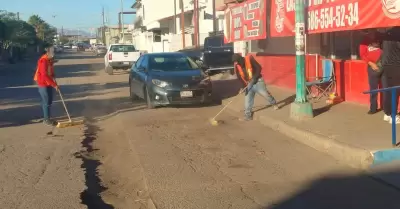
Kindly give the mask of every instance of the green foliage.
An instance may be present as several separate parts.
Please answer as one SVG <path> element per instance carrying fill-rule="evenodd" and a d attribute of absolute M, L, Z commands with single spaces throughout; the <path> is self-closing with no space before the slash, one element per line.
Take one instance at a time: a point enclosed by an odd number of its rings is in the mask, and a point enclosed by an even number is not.
<path fill-rule="evenodd" d="M 57 30 L 42 19 L 40 16 L 36 15 L 33 15 L 29 17 L 28 22 L 31 25 L 35 28 L 37 35 L 38 38 L 42 41 L 48 44 L 53 44 L 53 40 L 55 35 L 57 34 Z"/>
<path fill-rule="evenodd" d="M 69 43 L 69 39 L 67 37 L 63 36 L 62 35 L 59 39 L 59 43 L 60 41 L 62 45 L 63 43 L 63 45 Z"/>
<path fill-rule="evenodd" d="M 0 43 L 3 48 L 7 49 L 12 46 L 21 48 L 25 48 L 26 46 L 35 42 L 36 38 L 36 33 L 34 27 L 24 21 L 18 19 L 16 14 L 2 10 L 0 10 Z"/>
<path fill-rule="evenodd" d="M 0 43 L 1 47 L 7 49 L 12 46 L 21 48 L 25 48 L 27 45 L 36 43 L 39 39 L 42 43 L 53 44 L 53 37 L 57 34 L 57 30 L 46 22 L 40 17 L 37 15 L 32 15 L 27 22 L 19 19 L 15 13 L 4 11 L 6 10 L 0 10 Z"/>

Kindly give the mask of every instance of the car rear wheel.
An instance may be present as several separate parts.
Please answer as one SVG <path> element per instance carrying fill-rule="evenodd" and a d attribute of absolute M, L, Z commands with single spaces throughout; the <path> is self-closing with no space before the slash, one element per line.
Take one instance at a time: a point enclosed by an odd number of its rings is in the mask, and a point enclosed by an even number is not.
<path fill-rule="evenodd" d="M 113 75 L 113 68 L 111 67 L 106 67 L 106 71 L 109 75 Z"/>
<path fill-rule="evenodd" d="M 146 86 L 145 90 L 146 98 L 147 108 L 150 109 L 154 109 L 155 107 L 151 100 L 148 89 L 147 88 Z"/>

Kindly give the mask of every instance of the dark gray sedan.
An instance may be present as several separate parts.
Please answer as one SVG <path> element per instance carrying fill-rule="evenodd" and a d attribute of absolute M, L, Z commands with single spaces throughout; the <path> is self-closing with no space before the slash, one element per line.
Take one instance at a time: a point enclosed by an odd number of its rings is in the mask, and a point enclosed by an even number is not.
<path fill-rule="evenodd" d="M 203 68 L 186 55 L 178 52 L 172 53 L 157 53 L 143 54 L 132 67 L 130 74 L 129 81 L 130 89 L 129 93 L 132 100 L 145 99 L 147 103 L 148 108 L 153 108 L 156 106 L 163 106 L 173 104 L 206 104 L 211 102 L 212 86 L 210 78 Z"/>

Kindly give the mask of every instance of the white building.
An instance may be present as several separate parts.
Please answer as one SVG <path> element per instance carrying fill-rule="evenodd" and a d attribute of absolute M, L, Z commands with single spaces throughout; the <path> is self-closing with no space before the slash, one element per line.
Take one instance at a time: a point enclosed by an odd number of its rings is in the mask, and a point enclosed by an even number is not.
<path fill-rule="evenodd" d="M 163 0 L 161 4 L 159 0 L 137 0 L 132 6 L 132 8 L 136 9 L 136 18 L 134 22 L 133 36 L 132 41 L 139 50 L 144 50 L 151 52 L 176 51 L 185 47 L 189 47 L 195 45 L 194 41 L 194 31 L 195 19 L 193 13 L 193 0 L 183 0 L 185 37 L 185 46 L 183 46 L 181 26 L 181 9 L 180 0 Z M 199 40 L 201 46 L 204 39 L 209 33 L 213 31 L 213 15 L 212 0 L 199 0 Z"/>

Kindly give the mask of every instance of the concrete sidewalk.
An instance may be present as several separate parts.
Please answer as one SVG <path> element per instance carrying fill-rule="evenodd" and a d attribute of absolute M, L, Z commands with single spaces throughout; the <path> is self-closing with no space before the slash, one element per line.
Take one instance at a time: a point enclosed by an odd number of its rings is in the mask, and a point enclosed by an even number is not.
<path fill-rule="evenodd" d="M 347 103 L 343 103 L 332 106 L 326 104 L 324 99 L 313 103 L 315 118 L 302 122 L 296 122 L 290 119 L 290 105 L 294 100 L 295 97 L 294 92 L 272 86 L 267 86 L 270 91 L 278 101 L 281 109 L 276 111 L 271 108 L 266 108 L 266 101 L 257 95 L 254 110 L 254 119 L 259 121 L 263 124 L 315 149 L 328 154 L 339 160 L 343 161 L 352 166 L 358 168 L 366 169 L 373 165 L 390 162 L 396 159 L 400 159 L 400 150 L 391 148 L 391 125 L 387 122 L 383 121 L 383 112 L 372 115 L 366 114 L 368 109 L 364 106 Z M 216 92 L 221 95 L 225 104 L 230 101 L 230 97 L 236 94 L 239 88 L 237 81 L 229 79 L 214 81 L 214 85 L 218 85 L 219 92 Z M 230 105 L 230 109 L 241 113 L 237 116 L 243 116 L 244 95 L 240 95 L 238 99 Z M 226 86 L 230 87 L 229 92 Z M 233 89 L 232 86 L 238 86 Z"/>

